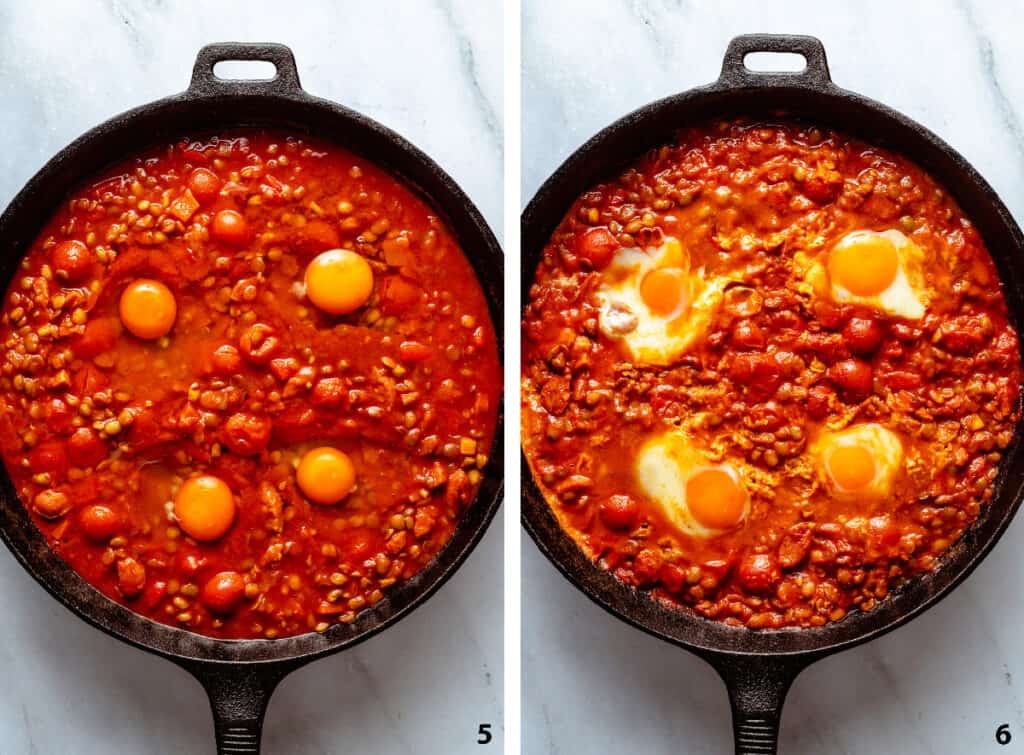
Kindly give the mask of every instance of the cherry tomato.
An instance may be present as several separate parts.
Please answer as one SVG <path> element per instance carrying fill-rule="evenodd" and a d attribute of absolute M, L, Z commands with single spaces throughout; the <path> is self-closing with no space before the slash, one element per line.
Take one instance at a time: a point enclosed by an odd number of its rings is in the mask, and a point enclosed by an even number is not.
<path fill-rule="evenodd" d="M 856 355 L 865 356 L 874 352 L 880 346 L 883 334 L 881 327 L 875 318 L 852 317 L 846 324 L 843 330 L 843 337 L 849 350 Z"/>
<path fill-rule="evenodd" d="M 781 576 L 777 559 L 769 554 L 748 553 L 739 561 L 737 576 L 741 584 L 748 592 L 761 593 L 768 591 L 779 580 Z"/>
<path fill-rule="evenodd" d="M 122 519 L 120 515 L 108 506 L 100 504 L 94 504 L 80 509 L 78 516 L 79 525 L 84 535 L 91 540 L 98 542 L 104 542 L 115 535 L 120 529 L 122 525 Z"/>
<path fill-rule="evenodd" d="M 345 388 L 344 383 L 340 378 L 332 377 L 320 379 L 313 388 L 312 397 L 312 401 L 315 406 L 322 407 L 336 408 L 344 404 L 347 392 Z"/>
<path fill-rule="evenodd" d="M 214 216 L 210 230 L 211 234 L 215 239 L 232 246 L 241 246 L 249 240 L 249 232 L 247 222 L 241 214 L 233 210 L 222 210 Z"/>
<path fill-rule="evenodd" d="M 627 495 L 612 495 L 600 503 L 599 513 L 602 520 L 609 528 L 617 530 L 626 530 L 631 529 L 636 525 L 639 515 L 639 505 L 635 499 Z"/>
<path fill-rule="evenodd" d="M 191 173 L 188 180 L 188 185 L 193 195 L 200 204 L 208 204 L 218 197 L 222 184 L 221 179 L 214 173 L 210 170 L 205 168 L 196 168 Z"/>
<path fill-rule="evenodd" d="M 60 243 L 55 246 L 52 253 L 51 261 L 59 277 L 63 276 L 70 282 L 77 282 L 82 280 L 92 268 L 92 255 L 89 249 L 83 242 L 75 240 L 68 240 Z"/>
<path fill-rule="evenodd" d="M 42 443 L 32 450 L 28 455 L 30 467 L 34 474 L 47 473 L 54 480 L 62 479 L 66 476 L 68 468 L 68 458 L 65 445 L 62 441 L 53 440 Z"/>
<path fill-rule="evenodd" d="M 221 344 L 209 355 L 206 369 L 213 374 L 223 377 L 230 377 L 237 374 L 242 369 L 243 361 L 240 352 L 235 346 L 228 344 Z"/>
<path fill-rule="evenodd" d="M 266 450 L 270 440 L 272 428 L 272 423 L 269 418 L 245 412 L 239 412 L 232 415 L 224 425 L 221 435 L 223 441 L 230 451 L 238 455 L 247 456 L 259 454 Z"/>
<path fill-rule="evenodd" d="M 578 256 L 588 261 L 593 269 L 600 270 L 607 266 L 619 247 L 619 243 L 607 228 L 601 227 L 589 228 L 581 235 L 577 235 L 577 247 L 576 251 Z"/>
<path fill-rule="evenodd" d="M 748 320 L 739 320 L 733 324 L 731 335 L 731 342 L 739 348 L 750 349 L 760 349 L 764 348 L 765 342 L 765 337 L 760 327 L 752 321 Z"/>
<path fill-rule="evenodd" d="M 850 399 L 859 400 L 869 396 L 873 389 L 873 370 L 870 364 L 858 359 L 848 359 L 836 363 L 828 369 L 828 378 Z"/>
<path fill-rule="evenodd" d="M 202 601 L 212 612 L 223 615 L 229 614 L 234 611 L 244 596 L 245 586 L 245 581 L 240 573 L 233 571 L 223 571 L 218 573 L 206 582 L 202 590 Z"/>

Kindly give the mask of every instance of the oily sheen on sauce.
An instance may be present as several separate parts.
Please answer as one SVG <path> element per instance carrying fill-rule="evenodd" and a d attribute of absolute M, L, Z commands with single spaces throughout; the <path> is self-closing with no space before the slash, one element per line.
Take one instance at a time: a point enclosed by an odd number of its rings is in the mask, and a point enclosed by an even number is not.
<path fill-rule="evenodd" d="M 931 570 L 990 500 L 1001 455 L 1020 416 L 1020 364 L 1017 333 L 1009 322 L 1000 280 L 982 239 L 947 191 L 911 162 L 889 151 L 813 125 L 735 120 L 690 128 L 577 199 L 550 238 L 535 276 L 522 322 L 522 443 L 531 468 L 560 524 L 599 567 L 658 600 L 718 621 L 750 628 L 813 627 L 840 620 L 851 610 L 870 610 L 909 577 Z"/>
<path fill-rule="evenodd" d="M 281 133 L 246 130 L 162 144 L 107 171 L 67 198 L 30 247 L 6 295 L 0 319 L 0 449 L 17 491 L 56 553 L 106 595 L 155 620 L 220 638 L 272 638 L 328 629 L 383 600 L 391 587 L 417 574 L 449 540 L 463 510 L 473 501 L 494 433 L 501 383 L 497 346 L 483 292 L 450 230 L 425 202 L 385 171 L 335 145 Z"/>

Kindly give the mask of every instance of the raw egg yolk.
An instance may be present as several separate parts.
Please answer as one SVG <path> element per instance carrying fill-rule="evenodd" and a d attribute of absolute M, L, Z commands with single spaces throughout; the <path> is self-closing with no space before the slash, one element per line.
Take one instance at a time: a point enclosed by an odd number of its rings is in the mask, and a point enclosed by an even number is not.
<path fill-rule="evenodd" d="M 897 276 L 899 263 L 897 251 L 893 243 L 883 236 L 869 235 L 838 247 L 831 253 L 829 261 L 829 273 L 832 280 L 854 295 L 861 296 L 871 296 L 879 294 L 888 288 Z"/>
<path fill-rule="evenodd" d="M 686 481 L 686 503 L 693 517 L 702 525 L 708 528 L 721 530 L 735 526 L 743 517 L 746 504 L 746 494 L 732 475 L 722 468 L 707 468 L 696 472 Z"/>
<path fill-rule="evenodd" d="M 858 490 L 866 487 L 874 481 L 876 474 L 876 466 L 874 458 L 869 450 L 859 445 L 841 445 L 834 449 L 828 457 L 826 463 L 828 474 L 836 485 L 844 490 Z"/>
<path fill-rule="evenodd" d="M 307 452 L 302 458 L 297 469 L 297 482 L 304 495 L 315 503 L 328 505 L 338 503 L 350 493 L 355 483 L 355 471 L 351 460 L 345 453 L 330 447 L 320 447 Z"/>
<path fill-rule="evenodd" d="M 373 287 L 373 274 L 369 264 L 362 256 L 350 250 L 335 249 L 323 252 L 311 261 L 305 272 L 305 283 L 307 296 L 315 306 L 328 313 L 338 315 L 351 313 L 364 305 L 371 295 Z"/>
<path fill-rule="evenodd" d="M 177 310 L 175 298 L 169 288 L 159 281 L 148 279 L 140 279 L 131 283 L 121 295 L 119 306 L 120 318 L 126 329 L 138 338 L 150 340 L 164 336 L 170 331 L 175 322 Z"/>
<path fill-rule="evenodd" d="M 174 499 L 174 513 L 182 530 L 188 535 L 198 541 L 213 541 L 225 535 L 231 527 L 235 518 L 236 508 L 232 492 L 226 483 L 213 475 L 200 475 L 185 480 Z"/>
<path fill-rule="evenodd" d="M 685 303 L 685 294 L 684 289 L 685 277 L 681 269 L 660 268 L 651 271 L 644 276 L 640 286 L 640 296 L 649 309 L 657 315 L 664 316 L 674 312 L 681 304 Z"/>

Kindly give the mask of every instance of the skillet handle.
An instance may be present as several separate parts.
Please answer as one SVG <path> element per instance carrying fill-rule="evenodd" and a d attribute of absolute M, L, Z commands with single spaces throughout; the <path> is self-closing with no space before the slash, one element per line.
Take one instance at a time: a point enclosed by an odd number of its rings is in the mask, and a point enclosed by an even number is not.
<path fill-rule="evenodd" d="M 751 34 L 738 36 L 731 40 L 725 53 L 719 83 L 735 87 L 775 85 L 790 86 L 801 84 L 817 87 L 831 87 L 832 83 L 824 47 L 820 40 L 811 36 L 797 35 Z M 804 58 L 806 66 L 803 70 L 794 72 L 759 72 L 748 68 L 744 61 L 747 55 L 756 52 L 787 53 L 798 54 Z"/>
<path fill-rule="evenodd" d="M 188 93 L 194 96 L 217 96 L 227 94 L 257 94 L 292 95 L 303 94 L 293 53 L 287 46 L 275 43 L 248 43 L 228 42 L 207 45 L 201 48 L 197 56 Z M 214 75 L 214 66 L 221 61 L 262 61 L 272 63 L 277 70 L 272 79 L 227 80 Z"/>
<path fill-rule="evenodd" d="M 202 684 L 209 698 L 213 714 L 218 755 L 259 755 L 262 726 L 269 700 L 277 684 L 295 667 L 279 664 L 249 664 L 202 663 L 185 666 Z"/>
<path fill-rule="evenodd" d="M 723 655 L 709 660 L 726 684 L 731 704 L 736 755 L 776 755 L 782 710 L 786 694 L 795 678 L 810 663 L 808 659 L 796 657 L 782 658 Z"/>

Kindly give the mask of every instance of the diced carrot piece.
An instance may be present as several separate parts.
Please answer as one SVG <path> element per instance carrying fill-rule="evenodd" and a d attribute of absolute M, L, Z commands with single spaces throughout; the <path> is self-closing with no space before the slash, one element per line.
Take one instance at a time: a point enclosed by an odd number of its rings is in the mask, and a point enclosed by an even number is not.
<path fill-rule="evenodd" d="M 200 204 L 190 190 L 186 189 L 182 194 L 172 201 L 169 208 L 169 212 L 184 223 L 189 221 L 190 219 L 199 208 Z"/>

